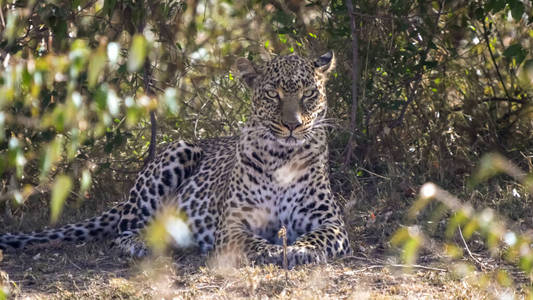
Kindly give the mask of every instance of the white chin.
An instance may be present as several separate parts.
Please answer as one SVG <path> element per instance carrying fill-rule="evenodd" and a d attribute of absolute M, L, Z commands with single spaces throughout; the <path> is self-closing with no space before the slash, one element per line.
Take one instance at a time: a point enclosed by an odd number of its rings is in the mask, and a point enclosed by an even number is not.
<path fill-rule="evenodd" d="M 305 140 L 303 139 L 298 139 L 292 136 L 288 137 L 282 138 L 277 138 L 277 142 L 283 146 L 289 147 L 293 147 L 303 145 Z"/>

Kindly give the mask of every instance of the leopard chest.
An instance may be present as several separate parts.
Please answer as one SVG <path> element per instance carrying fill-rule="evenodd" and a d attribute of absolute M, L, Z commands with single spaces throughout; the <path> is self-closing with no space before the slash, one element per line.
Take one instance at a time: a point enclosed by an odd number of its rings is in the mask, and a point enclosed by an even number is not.
<path fill-rule="evenodd" d="M 307 225 L 299 218 L 299 209 L 306 202 L 305 195 L 311 181 L 310 173 L 315 169 L 315 164 L 296 156 L 295 158 L 284 163 L 263 168 L 263 172 L 247 172 L 240 184 L 241 188 L 236 192 L 235 197 L 241 205 L 236 209 L 240 210 L 247 216 L 245 222 L 250 227 L 251 231 L 273 243 L 280 244 L 281 240 L 276 236 L 279 230 L 283 225 L 287 230 L 288 243 L 293 243 L 297 237 L 306 232 Z"/>

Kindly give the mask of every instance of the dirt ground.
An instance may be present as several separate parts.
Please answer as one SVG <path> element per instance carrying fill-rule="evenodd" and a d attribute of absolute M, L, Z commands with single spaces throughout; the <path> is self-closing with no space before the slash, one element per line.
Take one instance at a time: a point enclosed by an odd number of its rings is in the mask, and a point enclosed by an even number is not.
<path fill-rule="evenodd" d="M 466 258 L 452 261 L 446 258 L 437 250 L 423 250 L 415 267 L 407 267 L 399 262 L 399 252 L 390 248 L 390 235 L 401 221 L 392 219 L 391 214 L 383 212 L 376 213 L 376 217 L 372 218 L 363 210 L 347 210 L 346 218 L 354 252 L 353 256 L 340 259 L 326 265 L 300 266 L 288 271 L 274 266 L 244 267 L 236 268 L 225 266 L 225 261 L 215 261 L 194 251 L 173 253 L 171 257 L 158 257 L 141 260 L 133 260 L 119 255 L 110 245 L 110 241 L 100 241 L 79 245 L 66 245 L 44 249 L 34 249 L 21 252 L 7 252 L 0 256 L 0 288 L 9 292 L 8 299 L 245 299 L 249 298 L 258 299 L 524 299 L 532 281 L 493 259 L 480 255 L 482 249 L 472 248 L 477 260 L 477 266 Z M 29 202 L 24 211 L 17 211 L 19 218 L 0 218 L 0 232 L 25 232 L 49 226 L 49 213 L 45 203 Z M 103 192 L 94 196 L 96 200 L 66 206 L 58 226 L 93 216 L 111 206 L 111 199 L 119 199 L 119 193 Z M 504 267 L 511 275 L 505 284 L 498 271 Z"/>
<path fill-rule="evenodd" d="M 430 260 L 411 268 L 393 262 L 393 258 L 381 257 L 367 257 L 356 254 L 325 265 L 313 266 L 301 266 L 289 271 L 273 266 L 230 268 L 194 252 L 175 254 L 171 257 L 160 257 L 148 259 L 142 261 L 119 257 L 103 243 L 92 243 L 87 245 L 75 245 L 52 249 L 35 250 L 25 253 L 5 253 L 0 266 L 2 271 L 0 284 L 10 291 L 8 298 L 21 299 L 242 299 L 246 298 L 263 299 L 517 299 L 525 296 L 519 287 L 506 288 L 492 281 L 494 270 L 486 272 L 473 271 L 462 277 L 452 270 L 452 266 Z"/>

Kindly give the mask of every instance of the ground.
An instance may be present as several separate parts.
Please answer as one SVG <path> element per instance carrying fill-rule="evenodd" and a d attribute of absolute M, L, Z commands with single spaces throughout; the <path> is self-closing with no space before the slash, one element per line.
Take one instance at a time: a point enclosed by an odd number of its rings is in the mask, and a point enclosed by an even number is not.
<path fill-rule="evenodd" d="M 484 299 L 516 299 L 523 298 L 531 281 L 497 259 L 484 254 L 483 248 L 471 243 L 470 248 L 476 257 L 475 263 L 467 256 L 452 261 L 442 256 L 437 246 L 423 250 L 415 267 L 408 268 L 399 261 L 399 252 L 390 245 L 390 237 L 402 222 L 403 209 L 394 209 L 377 201 L 366 209 L 363 202 L 352 206 L 349 200 L 344 200 L 346 220 L 355 254 L 326 265 L 314 266 L 301 266 L 288 271 L 272 266 L 232 268 L 193 251 L 173 253 L 171 257 L 160 256 L 144 260 L 133 260 L 120 256 L 113 249 L 109 249 L 109 241 L 57 247 L 50 249 L 36 249 L 23 253 L 5 253 L 0 260 L 0 285 L 9 288 L 11 298 L 26 299 L 229 299 L 247 298 L 264 299 Z M 74 199 L 66 205 L 60 223 L 64 224 L 89 217 L 110 207 L 130 185 L 126 182 L 122 188 L 97 190 L 84 203 Z M 46 196 L 42 196 L 40 201 L 29 201 L 22 207 L 12 209 L 15 217 L 0 217 L 0 231 L 29 231 L 49 225 L 49 212 L 42 207 L 47 207 Z M 508 288 L 503 280 L 496 284 L 501 269 L 506 269 L 510 275 Z"/>
<path fill-rule="evenodd" d="M 443 266 L 420 267 L 409 270 L 400 265 L 376 263 L 376 259 L 370 259 L 356 256 L 343 259 L 327 265 L 317 266 L 302 266 L 288 272 L 275 266 L 232 268 L 212 265 L 207 258 L 189 253 L 175 256 L 171 259 L 162 257 L 143 261 L 131 261 L 127 259 L 110 256 L 95 244 L 83 247 L 75 246 L 53 250 L 5 256 L 1 267 L 9 276 L 9 285 L 15 298 L 34 299 L 101 299 L 110 298 L 121 299 L 160 298 L 195 299 L 199 298 L 208 299 L 264 298 L 337 299 L 341 298 L 356 299 L 402 299 L 406 298 L 451 299 L 491 298 L 491 291 L 472 280 L 453 278 Z M 471 275 L 470 279 L 474 279 L 477 275 Z"/>
<path fill-rule="evenodd" d="M 289 299 L 478 299 L 490 299 L 523 296 L 519 289 L 505 288 L 492 283 L 490 276 L 495 270 L 484 272 L 471 272 L 465 277 L 457 276 L 448 265 L 430 258 L 412 268 L 394 262 L 394 256 L 379 256 L 365 257 L 363 252 L 325 265 L 313 266 L 301 266 L 289 271 L 273 266 L 231 268 L 209 258 L 190 251 L 186 253 L 174 253 L 171 258 L 162 256 L 143 260 L 133 260 L 117 256 L 100 243 L 84 244 L 45 250 L 38 250 L 17 254 L 5 254 L 1 266 L 3 282 L 11 291 L 12 298 L 29 299 L 212 299 L 266 298 Z"/>

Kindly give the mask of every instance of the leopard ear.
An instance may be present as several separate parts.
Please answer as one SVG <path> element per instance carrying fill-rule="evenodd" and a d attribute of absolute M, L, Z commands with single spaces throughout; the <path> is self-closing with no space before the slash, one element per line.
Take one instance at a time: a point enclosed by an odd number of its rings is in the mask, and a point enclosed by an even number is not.
<path fill-rule="evenodd" d="M 333 70 L 335 65 L 335 59 L 333 51 L 332 52 L 331 50 L 317 58 L 314 62 L 314 66 L 317 71 L 323 74 L 326 74 Z"/>
<path fill-rule="evenodd" d="M 236 60 L 235 65 L 239 73 L 239 77 L 250 87 L 252 87 L 255 79 L 257 78 L 259 74 L 253 64 L 248 59 L 241 57 Z"/>

